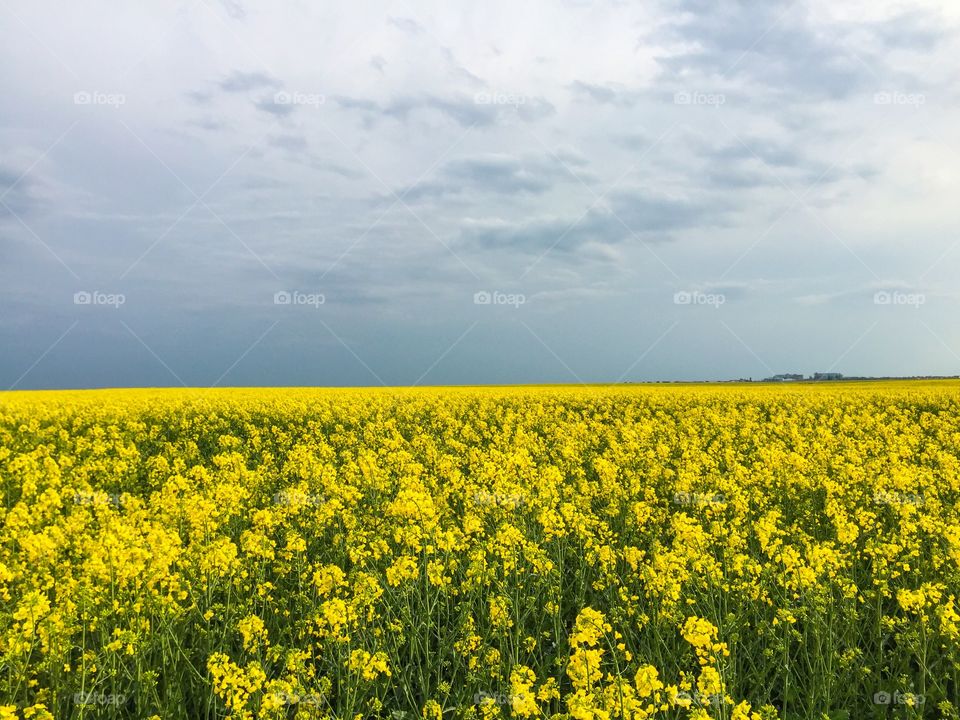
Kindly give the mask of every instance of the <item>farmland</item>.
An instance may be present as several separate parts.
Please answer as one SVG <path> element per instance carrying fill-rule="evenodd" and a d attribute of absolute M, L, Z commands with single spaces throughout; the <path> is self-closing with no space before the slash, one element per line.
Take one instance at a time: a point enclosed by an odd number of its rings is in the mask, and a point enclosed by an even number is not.
<path fill-rule="evenodd" d="M 375 389 L 102 390 L 4 393 L 0 402 L 0 718 L 498 718 L 790 718 L 957 717 L 960 692 L 960 382 L 893 383 Z"/>

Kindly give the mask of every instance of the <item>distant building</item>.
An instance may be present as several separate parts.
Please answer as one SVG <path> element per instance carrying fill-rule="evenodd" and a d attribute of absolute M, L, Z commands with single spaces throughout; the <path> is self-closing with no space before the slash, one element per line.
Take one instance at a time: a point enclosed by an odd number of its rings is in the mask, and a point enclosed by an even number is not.
<path fill-rule="evenodd" d="M 792 374 L 786 373 L 784 374 L 779 374 L 763 379 L 767 382 L 776 382 L 799 381 L 804 379 L 803 374 Z"/>
<path fill-rule="evenodd" d="M 813 379 L 817 381 L 826 380 L 839 380 L 843 379 L 843 375 L 840 373 L 828 372 L 822 373 L 818 372 L 814 374 Z"/>

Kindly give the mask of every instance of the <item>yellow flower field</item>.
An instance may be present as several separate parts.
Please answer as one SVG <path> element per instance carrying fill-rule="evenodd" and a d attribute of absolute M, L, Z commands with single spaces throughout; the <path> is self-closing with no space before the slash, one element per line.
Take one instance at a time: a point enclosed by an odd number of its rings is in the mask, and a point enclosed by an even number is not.
<path fill-rule="evenodd" d="M 957 718 L 960 693 L 960 382 L 807 385 L 632 386 L 343 390 L 279 389 L 10 392 L 0 398 L 0 718 L 294 718 L 724 718 Z"/>

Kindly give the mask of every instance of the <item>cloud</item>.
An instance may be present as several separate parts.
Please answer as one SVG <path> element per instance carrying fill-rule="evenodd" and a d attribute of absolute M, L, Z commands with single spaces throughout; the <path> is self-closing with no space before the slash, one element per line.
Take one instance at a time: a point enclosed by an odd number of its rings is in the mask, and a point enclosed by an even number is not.
<path fill-rule="evenodd" d="M 362 112 L 368 125 L 372 125 L 382 118 L 389 118 L 406 124 L 412 116 L 425 112 L 435 112 L 462 127 L 478 126 L 483 127 L 493 125 L 499 120 L 508 118 L 511 114 L 527 121 L 536 121 L 556 113 L 554 106 L 541 98 L 526 98 L 522 104 L 508 106 L 479 101 L 475 98 L 457 94 L 446 96 L 420 94 L 399 96 L 383 103 L 368 99 L 339 95 L 330 98 L 341 108 Z"/>
<path fill-rule="evenodd" d="M 921 296 L 924 300 L 920 303 L 924 305 L 931 296 L 944 294 L 938 292 L 928 284 L 923 285 L 902 280 L 877 281 L 867 283 L 857 282 L 837 290 L 799 295 L 792 298 L 798 303 L 805 306 L 843 305 L 848 307 L 873 308 L 883 308 L 890 303 L 884 303 L 885 297 L 878 298 L 878 295 L 887 296 L 894 294 Z"/>
<path fill-rule="evenodd" d="M 404 189 L 401 194 L 407 199 L 414 201 L 430 198 L 441 198 L 457 195 L 498 194 L 505 195 L 544 193 L 559 182 L 570 178 L 564 166 L 552 156 L 511 155 L 493 153 L 485 155 L 458 159 L 447 162 L 432 179 Z"/>
<path fill-rule="evenodd" d="M 612 193 L 609 200 L 610 211 L 617 219 L 617 224 L 626 224 L 632 232 L 662 234 L 684 229 L 708 227 L 715 227 L 721 224 L 725 215 L 730 209 L 731 201 L 696 200 L 684 197 L 669 196 L 645 190 L 625 190 Z"/>
<path fill-rule="evenodd" d="M 656 137 L 651 137 L 645 133 L 633 131 L 631 132 L 614 135 L 611 139 L 614 143 L 630 150 L 645 150 L 651 146 L 656 141 Z"/>
<path fill-rule="evenodd" d="M 442 47 L 441 52 L 445 62 L 453 75 L 456 79 L 474 87 L 483 87 L 486 83 L 479 77 L 473 73 L 457 60 L 452 50 L 446 47 Z"/>
<path fill-rule="evenodd" d="M 30 179 L 12 168 L 0 165 L 0 211 L 0 217 L 9 217 L 11 212 L 19 216 L 29 215 L 38 205 L 38 201 L 30 191 Z"/>
<path fill-rule="evenodd" d="M 761 88 L 796 96 L 801 92 L 804 100 L 846 98 L 866 88 L 875 87 L 883 68 L 883 57 L 859 45 L 851 35 L 851 27 L 838 24 L 815 24 L 803 5 L 787 0 L 756 2 L 749 0 L 713 3 L 702 0 L 683 0 L 677 9 L 686 11 L 664 24 L 667 34 L 681 49 L 660 57 L 660 62 L 667 75 L 688 86 L 691 82 L 721 84 L 739 78 L 755 83 L 754 92 Z"/>
<path fill-rule="evenodd" d="M 940 15 L 917 9 L 902 12 L 896 16 L 876 23 L 870 29 L 886 48 L 908 49 L 927 52 L 934 48 L 950 36 L 947 24 Z"/>
<path fill-rule="evenodd" d="M 387 20 L 387 24 L 398 29 L 407 34 L 415 36 L 420 35 L 426 32 L 424 27 L 419 22 L 412 18 L 402 17 L 388 16 Z"/>
<path fill-rule="evenodd" d="M 696 153 L 707 161 L 701 177 L 706 186 L 718 191 L 731 191 L 763 187 L 796 187 L 797 191 L 815 184 L 820 186 L 851 178 L 867 179 L 876 173 L 876 169 L 866 163 L 846 163 L 844 158 L 822 160 L 812 156 L 810 151 L 804 149 L 808 144 L 795 141 L 789 143 L 768 137 L 749 135 L 716 144 L 703 139 L 696 143 Z"/>
<path fill-rule="evenodd" d="M 308 150 L 308 143 L 306 139 L 303 135 L 286 134 L 284 135 L 273 136 L 268 139 L 268 143 L 272 146 L 293 152 L 302 152 Z"/>
<path fill-rule="evenodd" d="M 555 3 L 544 16 L 495 1 L 478 12 L 443 3 L 428 18 L 380 1 L 333 13 L 309 2 L 284 9 L 234 0 L 161 12 L 63 15 L 43 3 L 23 4 L 22 18 L 91 86 L 74 88 L 54 56 L 0 27 L 0 193 L 36 236 L 0 207 L 0 354 L 0 382 L 12 383 L 76 318 L 82 321 L 68 339 L 91 356 L 128 357 L 83 332 L 110 322 L 142 357 L 129 367 L 70 369 L 64 340 L 23 381 L 40 385 L 85 378 L 157 380 L 142 367 L 153 359 L 110 315 L 79 312 L 69 301 L 75 281 L 55 253 L 92 288 L 129 292 L 122 318 L 168 362 L 195 382 L 211 382 L 279 317 L 282 323 L 240 363 L 230 378 L 315 383 L 355 381 L 348 369 L 330 370 L 324 342 L 289 363 L 302 375 L 271 367 L 281 336 L 293 352 L 317 335 L 317 319 L 350 332 L 348 343 L 374 369 L 419 365 L 413 375 L 389 378 L 410 383 L 437 358 L 416 355 L 419 347 L 446 347 L 476 319 L 466 285 L 505 289 L 522 283 L 531 318 L 552 312 L 555 334 L 596 339 L 605 360 L 638 355 L 638 337 L 657 338 L 673 318 L 637 317 L 638 294 L 660 298 L 671 314 L 670 294 L 681 287 L 740 297 L 723 308 L 732 329 L 755 328 L 749 343 L 765 361 L 786 367 L 778 355 L 826 368 L 873 320 L 920 317 L 877 309 L 863 278 L 904 275 L 905 289 L 932 282 L 946 289 L 960 270 L 960 224 L 952 210 L 960 185 L 952 87 L 960 14 L 936 0 L 790 4 L 789 0 L 683 0 L 648 3 Z M 684 314 L 691 322 L 662 342 L 663 374 L 742 375 L 743 347 L 698 356 L 695 323 L 719 316 Z M 328 293 L 324 314 L 285 313 L 271 305 L 272 293 L 283 287 Z M 923 319 L 953 347 L 960 347 L 951 319 L 956 300 L 939 294 L 922 308 Z M 907 365 L 944 350 L 938 342 L 905 344 L 892 330 L 885 338 Z M 123 107 L 76 106 L 70 96 L 79 90 L 125 93 Z M 501 380 L 514 380 L 518 354 L 505 342 L 491 362 Z M 925 93 L 923 106 L 875 105 L 874 92 Z M 483 381 L 464 356 L 445 357 L 450 381 Z M 322 77 L 323 108 L 299 108 L 295 96 Z M 725 95 L 721 108 L 674 102 L 679 92 Z M 159 28 L 164 38 L 140 64 L 141 38 Z M 602 360 L 583 360 L 584 377 L 610 380 Z M 730 267 L 751 280 L 703 282 Z M 490 334 L 510 335 L 495 313 L 486 313 Z M 203 208 L 177 180 L 200 193 L 225 224 Z M 686 333 L 691 351 L 684 355 L 670 343 Z M 91 36 L 104 52 L 89 53 Z M 852 288 L 856 297 L 829 299 Z"/>
<path fill-rule="evenodd" d="M 578 81 L 573 82 L 571 86 L 577 96 L 587 98 L 596 103 L 625 107 L 633 106 L 638 98 L 637 94 L 629 91 L 622 87 L 617 86 L 601 85 Z"/>
<path fill-rule="evenodd" d="M 701 146 L 702 150 L 718 161 L 740 161 L 758 159 L 767 165 L 776 168 L 784 167 L 789 168 L 796 167 L 804 163 L 805 159 L 795 143 L 790 145 L 765 138 L 753 136 L 733 140 L 718 146 Z"/>
<path fill-rule="evenodd" d="M 192 90 L 184 93 L 184 97 L 193 104 L 200 105 L 205 105 L 210 103 L 214 96 L 212 92 L 208 91 Z"/>
<path fill-rule="evenodd" d="M 202 119 L 190 121 L 189 125 L 208 131 L 221 131 L 227 128 L 228 126 L 225 122 L 219 119 L 211 118 L 202 118 Z"/>
<path fill-rule="evenodd" d="M 493 123 L 497 113 L 488 106 L 479 105 L 471 99 L 463 96 L 443 97 L 425 95 L 427 96 L 409 96 L 397 98 L 384 106 L 381 111 L 386 116 L 405 122 L 412 113 L 431 109 L 464 127 L 475 125 L 487 125 Z"/>
<path fill-rule="evenodd" d="M 727 207 L 715 202 L 670 197 L 644 190 L 625 190 L 614 193 L 604 202 L 582 213 L 564 217 L 546 216 L 518 221 L 499 218 L 469 219 L 462 224 L 460 240 L 467 246 L 516 250 L 523 253 L 538 253 L 548 249 L 571 253 L 590 244 L 615 244 L 638 239 L 643 242 L 668 242 L 674 240 L 677 231 L 718 226 L 725 223 Z"/>
<path fill-rule="evenodd" d="M 243 20 L 246 16 L 246 11 L 240 0 L 219 0 L 220 4 L 231 18 L 235 20 Z"/>
<path fill-rule="evenodd" d="M 266 88 L 268 89 L 272 88 L 277 89 L 283 85 L 274 78 L 264 73 L 258 72 L 249 72 L 235 71 L 221 80 L 217 84 L 222 91 L 229 93 L 239 93 Z"/>
<path fill-rule="evenodd" d="M 559 160 L 567 166 L 574 168 L 585 168 L 589 166 L 590 162 L 589 158 L 576 148 L 570 145 L 564 145 L 555 149 L 553 153 Z"/>
<path fill-rule="evenodd" d="M 276 98 L 272 97 L 267 97 L 253 103 L 257 109 L 277 117 L 286 117 L 292 114 L 296 106 L 291 103 L 278 102 Z"/>

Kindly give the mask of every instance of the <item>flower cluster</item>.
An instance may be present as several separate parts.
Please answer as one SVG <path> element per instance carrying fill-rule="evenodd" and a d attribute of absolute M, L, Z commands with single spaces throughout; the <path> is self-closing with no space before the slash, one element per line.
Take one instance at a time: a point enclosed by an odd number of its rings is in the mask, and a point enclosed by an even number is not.
<path fill-rule="evenodd" d="M 655 717 L 736 720 L 864 716 L 881 696 L 904 718 L 957 717 L 956 680 L 960 671 L 960 384 L 949 382 L 815 386 L 554 387 L 363 390 L 145 390 L 3 394 L 0 409 L 0 718 L 298 718 L 638 720 Z"/>

